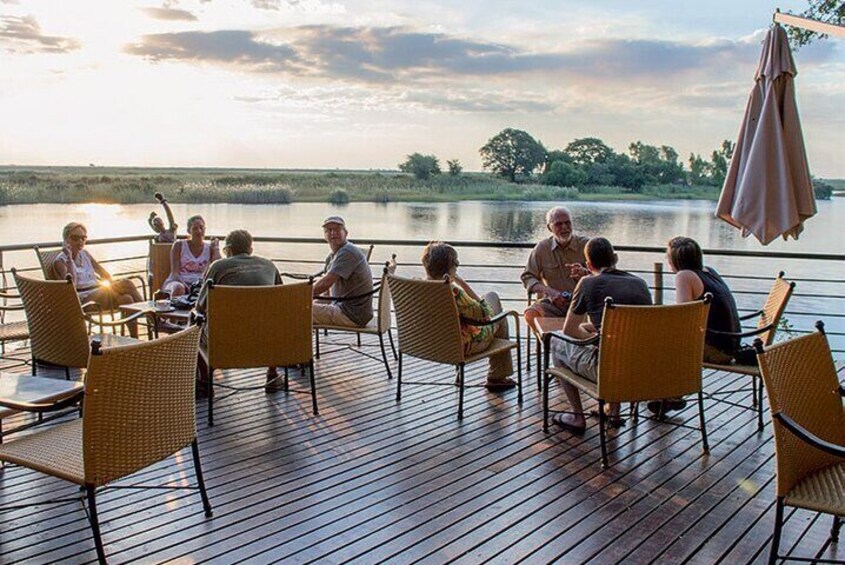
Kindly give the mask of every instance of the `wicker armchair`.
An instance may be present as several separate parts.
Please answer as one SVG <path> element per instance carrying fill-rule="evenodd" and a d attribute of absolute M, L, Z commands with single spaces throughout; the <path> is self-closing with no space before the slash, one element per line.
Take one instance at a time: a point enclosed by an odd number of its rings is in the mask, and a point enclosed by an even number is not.
<path fill-rule="evenodd" d="M 711 334 L 729 335 L 738 338 L 757 336 L 765 347 L 772 344 L 783 313 L 795 287 L 795 283 L 788 281 L 784 278 L 784 272 L 780 272 L 775 280 L 763 306 L 760 310 L 741 317 L 741 321 L 757 318 L 757 329 L 741 333 L 719 332 L 708 330 Z M 759 381 L 760 371 L 757 366 L 749 365 L 741 365 L 736 363 L 720 364 L 703 362 L 705 368 L 751 376 L 752 382 L 752 406 L 748 406 L 729 403 L 739 407 L 756 411 L 759 431 L 763 429 L 763 382 Z M 746 389 L 722 391 L 708 395 L 715 400 L 722 401 L 715 396 L 725 394 L 732 394 Z"/>
<path fill-rule="evenodd" d="M 218 285 L 208 281 L 206 315 L 207 339 L 200 351 L 205 364 L 208 394 L 208 425 L 213 426 L 213 404 L 212 385 L 237 390 L 245 390 L 213 381 L 213 370 L 219 369 L 308 366 L 310 380 L 310 391 L 291 390 L 285 370 L 284 391 L 311 392 L 313 414 L 318 414 L 311 336 L 312 330 L 312 284 L 305 283 L 271 286 L 234 286 Z"/>
<path fill-rule="evenodd" d="M 394 359 L 398 358 L 396 352 L 391 329 L 391 303 L 390 292 L 386 282 L 388 274 L 394 274 L 397 266 L 395 254 L 391 260 L 385 263 L 381 280 L 370 294 L 377 295 L 377 313 L 367 326 L 357 327 L 314 324 L 315 344 L 315 357 L 320 358 L 320 330 L 327 330 L 357 334 L 359 349 L 361 345 L 361 334 L 378 335 L 382 359 L 389 379 L 393 378 L 386 352 L 384 335 L 387 334 Z M 357 297 L 347 297 L 346 299 L 359 298 Z M 334 300 L 344 300 L 335 298 Z"/>
<path fill-rule="evenodd" d="M 397 324 L 398 342 L 397 401 L 401 400 L 403 354 L 429 361 L 452 365 L 457 368 L 459 394 L 457 418 L 462 420 L 465 384 L 465 365 L 513 349 L 517 350 L 518 402 L 522 404 L 522 377 L 519 314 L 515 311 L 502 312 L 486 322 L 463 320 L 474 325 L 488 325 L 496 323 L 508 316 L 514 317 L 516 330 L 516 341 L 496 338 L 487 350 L 471 356 L 465 355 L 460 328 L 461 322 L 449 280 L 437 281 L 407 279 L 388 274 L 386 279 L 394 304 Z M 439 385 L 448 383 L 418 382 L 408 382 L 404 384 Z"/>
<path fill-rule="evenodd" d="M 559 333 L 547 333 L 544 337 L 544 349 L 545 385 L 543 389 L 544 420 L 543 429 L 548 433 L 549 387 L 552 377 L 560 377 L 582 391 L 598 400 L 602 468 L 608 467 L 606 439 L 607 416 L 604 409 L 606 403 L 637 402 L 681 397 L 695 392 L 698 396 L 700 430 L 704 453 L 709 451 L 703 405 L 701 367 L 707 316 L 709 311 L 709 299 L 679 305 L 661 306 L 638 306 L 616 305 L 607 297 L 599 337 L 588 340 L 573 340 Z M 595 383 L 564 367 L 553 367 L 549 364 L 552 339 L 559 339 L 582 345 L 601 343 L 598 364 L 598 381 Z"/>
<path fill-rule="evenodd" d="M 97 489 L 161 461 L 191 445 L 197 485 L 200 492 L 206 517 L 210 517 L 212 512 L 203 481 L 197 441 L 194 393 L 194 385 L 200 329 L 196 327 L 158 340 L 113 348 L 93 346 L 85 382 L 84 417 L 0 445 L 0 460 L 30 468 L 84 487 L 88 504 L 88 513 L 99 561 L 105 564 L 106 558 L 100 532 L 95 495 Z"/>
<path fill-rule="evenodd" d="M 147 277 L 147 285 L 149 289 L 151 298 L 161 289 L 164 282 L 170 274 L 171 268 L 171 252 L 173 245 L 172 243 L 157 243 L 152 238 L 149 242 Z"/>
<path fill-rule="evenodd" d="M 54 366 L 64 367 L 66 375 L 69 379 L 69 368 L 87 368 L 89 357 L 89 342 L 96 338 L 106 347 L 136 343 L 136 339 L 114 334 L 100 334 L 89 336 L 88 328 L 95 325 L 104 328 L 108 327 L 115 328 L 146 315 L 142 312 L 113 322 L 104 322 L 85 313 L 71 281 L 47 281 L 26 277 L 13 270 L 13 275 L 22 300 L 28 323 L 30 335 L 30 347 L 32 359 L 32 374 L 36 373 L 38 363 Z"/>
<path fill-rule="evenodd" d="M 823 323 L 817 322 L 819 331 L 765 348 L 762 340 L 756 340 L 760 370 L 767 390 L 772 417 L 776 451 L 776 506 L 774 532 L 769 562 L 777 563 L 785 506 L 832 514 L 831 542 L 837 542 L 842 518 L 845 514 L 845 410 L 842 405 L 845 391 L 838 381 L 837 373 L 823 329 Z"/>
<path fill-rule="evenodd" d="M 6 319 L 9 313 L 23 311 L 23 304 L 9 304 L 8 301 L 11 300 L 16 302 L 20 300 L 20 296 L 6 292 L 0 292 L 0 358 L 6 358 L 6 343 L 11 342 L 24 341 L 29 339 L 29 332 L 27 322 L 24 320 L 11 321 Z"/>

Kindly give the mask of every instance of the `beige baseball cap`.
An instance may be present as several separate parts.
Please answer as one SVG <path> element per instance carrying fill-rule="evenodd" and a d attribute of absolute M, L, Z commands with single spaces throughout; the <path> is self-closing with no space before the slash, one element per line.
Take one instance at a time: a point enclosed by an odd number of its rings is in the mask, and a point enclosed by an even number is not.
<path fill-rule="evenodd" d="M 345 228 L 345 222 L 343 218 L 339 216 L 328 216 L 324 221 L 322 225 L 323 228 L 330 224 L 336 224 L 341 226 Z"/>

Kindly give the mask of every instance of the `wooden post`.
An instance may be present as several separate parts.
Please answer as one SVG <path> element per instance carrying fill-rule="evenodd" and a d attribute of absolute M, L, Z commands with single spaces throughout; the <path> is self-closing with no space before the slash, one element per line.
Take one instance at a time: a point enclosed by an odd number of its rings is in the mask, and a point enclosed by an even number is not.
<path fill-rule="evenodd" d="M 663 305 L 663 291 L 664 287 L 663 270 L 663 262 L 655 262 L 653 274 L 654 274 L 654 304 L 659 305 Z"/>

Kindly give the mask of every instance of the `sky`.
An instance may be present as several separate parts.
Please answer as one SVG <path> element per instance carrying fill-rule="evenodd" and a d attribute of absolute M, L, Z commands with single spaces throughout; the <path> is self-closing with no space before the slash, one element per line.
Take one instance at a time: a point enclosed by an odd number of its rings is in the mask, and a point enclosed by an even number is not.
<path fill-rule="evenodd" d="M 479 148 L 505 127 L 524 129 L 550 149 L 562 149 L 575 138 L 597 137 L 621 153 L 634 141 L 674 147 L 684 159 L 692 152 L 706 156 L 725 139 L 735 140 L 760 56 L 761 43 L 775 8 L 798 13 L 806 6 L 801 1 L 713 0 L 704 2 L 605 0 L 513 0 L 167 0 L 161 3 L 126 0 L 0 0 L 0 165 L 61 165 L 393 169 L 410 153 L 435 154 L 442 162 L 457 158 L 466 170 L 481 170 Z M 796 52 L 798 101 L 812 174 L 824 178 L 845 178 L 845 40 L 819 41 Z"/>

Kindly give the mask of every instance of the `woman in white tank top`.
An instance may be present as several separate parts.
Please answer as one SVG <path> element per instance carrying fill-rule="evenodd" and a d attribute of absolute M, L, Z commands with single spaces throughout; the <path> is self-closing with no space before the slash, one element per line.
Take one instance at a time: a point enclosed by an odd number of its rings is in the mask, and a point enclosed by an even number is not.
<path fill-rule="evenodd" d="M 187 293 L 193 283 L 203 280 L 210 263 L 220 258 L 220 253 L 216 238 L 209 243 L 204 241 L 205 233 L 205 223 L 203 218 L 199 215 L 188 218 L 187 227 L 190 238 L 186 240 L 179 240 L 174 243 L 171 252 L 171 272 L 162 288 L 174 298 Z"/>
<path fill-rule="evenodd" d="M 113 279 L 109 272 L 98 263 L 84 247 L 87 240 L 87 228 L 81 223 L 71 222 L 64 227 L 63 232 L 64 244 L 62 250 L 53 261 L 52 268 L 56 278 L 60 280 L 70 276 L 82 303 L 93 302 L 106 309 L 112 309 L 121 304 L 128 304 L 144 300 L 133 283 L 127 279 Z M 137 337 L 137 325 L 133 322 L 128 324 L 130 334 Z"/>

